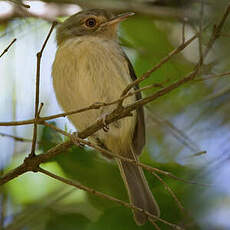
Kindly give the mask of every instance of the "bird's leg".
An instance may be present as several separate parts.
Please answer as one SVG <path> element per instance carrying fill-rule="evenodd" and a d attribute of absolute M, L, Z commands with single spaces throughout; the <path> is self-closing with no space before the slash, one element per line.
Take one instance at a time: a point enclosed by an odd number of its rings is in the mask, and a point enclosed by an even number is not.
<path fill-rule="evenodd" d="M 78 132 L 74 132 L 73 131 L 72 136 L 71 138 L 75 145 L 81 148 L 85 147 L 84 146 L 84 144 L 82 144 L 79 140 Z"/>
<path fill-rule="evenodd" d="M 106 125 L 106 118 L 109 114 L 109 112 L 105 113 L 104 113 L 96 120 L 98 121 L 102 120 L 103 124 L 103 128 L 102 129 L 106 132 L 110 131 L 109 130 L 109 127 L 107 123 Z"/>

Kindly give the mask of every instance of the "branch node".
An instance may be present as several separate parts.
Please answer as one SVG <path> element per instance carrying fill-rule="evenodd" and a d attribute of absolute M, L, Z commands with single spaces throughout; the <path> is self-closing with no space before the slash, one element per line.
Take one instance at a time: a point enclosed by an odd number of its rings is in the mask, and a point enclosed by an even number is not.
<path fill-rule="evenodd" d="M 43 53 L 39 52 L 36 54 L 37 58 L 41 58 L 42 54 Z"/>

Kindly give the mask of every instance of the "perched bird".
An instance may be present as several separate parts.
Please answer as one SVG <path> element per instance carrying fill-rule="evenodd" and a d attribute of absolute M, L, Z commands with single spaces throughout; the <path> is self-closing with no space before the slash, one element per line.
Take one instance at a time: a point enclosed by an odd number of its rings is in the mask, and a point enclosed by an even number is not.
<path fill-rule="evenodd" d="M 85 107 L 97 102 L 111 102 L 119 98 L 127 85 L 136 79 L 135 73 L 131 64 L 120 46 L 118 42 L 117 30 L 120 22 L 133 15 L 135 13 L 126 13 L 116 16 L 102 9 L 94 9 L 80 12 L 70 17 L 57 27 L 57 41 L 58 47 L 52 70 L 53 84 L 57 99 L 64 111 L 69 111 Z M 102 129 L 93 134 L 89 139 L 98 145 L 117 154 L 137 161 L 140 154 L 145 143 L 145 128 L 143 108 L 139 108 L 130 116 L 111 123 L 107 132 Z M 129 196 L 130 202 L 134 205 L 149 212 L 154 215 L 159 216 L 159 208 L 149 188 L 141 168 L 135 165 L 119 159 L 116 159 Z M 70 120 L 80 132 L 115 109 L 118 105 L 104 106 L 97 110 L 91 110 L 69 116 Z M 134 210 L 134 219 L 138 225 L 142 225 L 147 221 L 148 217 L 142 212 Z M 139 93 L 135 96 L 129 97 L 124 101 L 124 105 L 130 104 L 141 98 L 141 94 Z M 106 155 L 106 157 L 111 158 L 111 156 Z"/>

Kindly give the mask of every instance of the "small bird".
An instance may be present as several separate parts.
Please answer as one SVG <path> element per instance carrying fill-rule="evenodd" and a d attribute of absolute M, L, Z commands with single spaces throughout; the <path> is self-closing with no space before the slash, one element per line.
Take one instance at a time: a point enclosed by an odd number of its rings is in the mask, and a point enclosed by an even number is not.
<path fill-rule="evenodd" d="M 80 12 L 71 16 L 58 27 L 56 36 L 58 47 L 52 69 L 53 84 L 57 100 L 65 112 L 82 108 L 98 102 L 111 102 L 119 98 L 127 85 L 136 79 L 134 70 L 129 60 L 119 45 L 117 33 L 119 23 L 124 20 L 135 14 L 133 13 L 126 13 L 115 16 L 111 13 L 102 9 L 93 9 Z M 126 117 L 110 124 L 107 133 L 102 129 L 90 136 L 89 140 L 106 149 L 127 158 L 138 161 L 138 158 L 145 144 L 145 128 L 143 108 L 139 108 L 133 112 L 133 116 Z M 160 215 L 159 208 L 150 190 L 142 169 L 135 165 L 124 160 L 116 159 L 129 196 L 130 203 L 156 216 Z M 73 114 L 68 117 L 77 129 L 81 131 L 88 127 L 114 110 L 118 105 L 103 106 L 97 110 L 89 110 L 82 113 Z M 143 225 L 148 219 L 145 213 L 134 210 L 134 219 L 138 225 Z M 128 98 L 124 101 L 123 105 L 129 104 L 141 99 L 141 92 Z M 108 159 L 112 156 L 105 155 Z M 135 89 L 139 89 L 137 85 Z"/>

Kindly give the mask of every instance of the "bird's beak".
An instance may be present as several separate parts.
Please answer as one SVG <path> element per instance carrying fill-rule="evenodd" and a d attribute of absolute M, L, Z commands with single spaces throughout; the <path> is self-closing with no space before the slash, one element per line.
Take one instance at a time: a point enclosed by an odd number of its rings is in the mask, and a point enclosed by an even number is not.
<path fill-rule="evenodd" d="M 122 21 L 123 21 L 129 17 L 135 15 L 135 13 L 133 12 L 128 12 L 126 13 L 125 13 L 118 15 L 114 17 L 108 21 L 104 23 L 101 24 L 100 27 L 108 26 L 116 24 L 121 22 Z"/>

